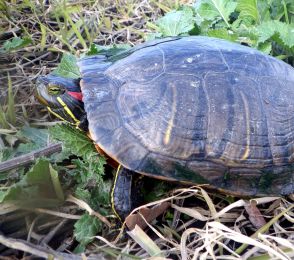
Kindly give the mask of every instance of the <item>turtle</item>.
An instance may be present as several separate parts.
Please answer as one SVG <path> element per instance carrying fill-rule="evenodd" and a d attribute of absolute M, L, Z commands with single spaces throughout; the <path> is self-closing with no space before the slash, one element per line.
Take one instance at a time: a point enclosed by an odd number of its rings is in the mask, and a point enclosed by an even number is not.
<path fill-rule="evenodd" d="M 220 39 L 203 36 L 187 36 L 156 39 L 112 55 L 101 54 L 80 58 L 77 63 L 82 77 L 75 79 L 65 78 L 51 74 L 39 77 L 36 86 L 36 96 L 53 114 L 87 132 L 99 151 L 110 160 L 112 165 L 118 169 L 111 194 L 113 209 L 118 216 L 124 219 L 135 205 L 130 194 L 141 192 L 131 182 L 137 174 L 185 184 L 205 184 L 215 190 L 233 195 L 254 197 L 278 195 L 285 196 L 294 192 L 294 68 L 284 62 L 250 47 Z"/>

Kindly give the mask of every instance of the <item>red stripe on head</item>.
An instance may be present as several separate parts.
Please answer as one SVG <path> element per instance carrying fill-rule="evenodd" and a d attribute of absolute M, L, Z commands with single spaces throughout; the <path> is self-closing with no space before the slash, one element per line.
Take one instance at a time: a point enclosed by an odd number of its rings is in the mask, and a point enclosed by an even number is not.
<path fill-rule="evenodd" d="M 82 102 L 83 100 L 82 101 L 83 96 L 81 92 L 76 92 L 68 91 L 67 93 L 74 98 Z"/>

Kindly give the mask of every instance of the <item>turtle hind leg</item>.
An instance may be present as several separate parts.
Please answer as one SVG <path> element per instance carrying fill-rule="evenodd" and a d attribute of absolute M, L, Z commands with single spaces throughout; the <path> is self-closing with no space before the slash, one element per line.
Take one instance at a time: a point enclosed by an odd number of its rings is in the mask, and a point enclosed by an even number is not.
<path fill-rule="evenodd" d="M 142 186 L 141 176 L 137 173 L 133 171 L 127 169 L 121 166 L 120 165 L 116 173 L 114 182 L 111 194 L 111 200 L 112 208 L 114 212 L 119 218 L 122 222 L 126 218 L 133 209 L 137 207 L 143 203 Z"/>

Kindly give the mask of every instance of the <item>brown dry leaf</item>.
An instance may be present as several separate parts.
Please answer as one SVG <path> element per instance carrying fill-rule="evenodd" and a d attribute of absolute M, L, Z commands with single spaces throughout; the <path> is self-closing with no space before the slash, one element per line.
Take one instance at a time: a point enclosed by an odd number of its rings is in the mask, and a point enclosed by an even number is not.
<path fill-rule="evenodd" d="M 170 207 L 170 203 L 168 202 L 164 202 L 162 203 L 157 205 L 152 208 L 143 208 L 141 207 L 138 212 L 138 213 L 133 214 L 128 216 L 125 221 L 126 225 L 129 229 L 129 230 L 133 230 L 137 224 L 141 229 L 143 229 L 147 227 L 147 223 L 151 223 L 154 219 L 163 213 L 166 209 Z M 142 217 L 143 215 L 144 219 Z"/>
<path fill-rule="evenodd" d="M 250 222 L 258 229 L 265 225 L 266 223 L 266 222 L 263 216 L 258 208 L 257 209 L 256 203 L 250 202 L 244 206 L 247 213 L 248 213 Z"/>

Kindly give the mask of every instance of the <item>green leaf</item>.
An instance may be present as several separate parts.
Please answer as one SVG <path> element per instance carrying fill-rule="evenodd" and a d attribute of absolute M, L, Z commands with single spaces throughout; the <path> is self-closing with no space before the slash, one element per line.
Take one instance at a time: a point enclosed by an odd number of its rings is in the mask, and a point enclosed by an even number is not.
<path fill-rule="evenodd" d="M 203 20 L 203 21 L 208 20 L 213 21 L 211 20 L 215 20 L 222 19 L 225 23 L 227 27 L 230 27 L 229 20 L 229 16 L 235 11 L 237 4 L 235 1 L 229 0 L 203 0 L 201 1 L 197 1 L 195 5 L 195 9 L 197 13 Z"/>
<path fill-rule="evenodd" d="M 4 51 L 8 52 L 10 51 L 19 49 L 24 47 L 32 43 L 32 40 L 30 38 L 26 37 L 22 38 L 16 37 L 11 40 L 8 40 L 4 42 L 3 47 Z"/>
<path fill-rule="evenodd" d="M 29 143 L 20 143 L 16 149 L 15 150 L 15 156 L 18 156 L 24 154 L 29 153 L 36 150 L 40 149 L 40 146 L 32 142 L 27 142 Z"/>
<path fill-rule="evenodd" d="M 3 201 L 6 195 L 6 192 L 1 190 L 0 191 L 0 201 Z"/>
<path fill-rule="evenodd" d="M 75 195 L 77 198 L 87 202 L 89 204 L 91 198 L 91 194 L 89 190 L 87 190 L 82 187 L 77 187 L 77 189 L 75 191 Z"/>
<path fill-rule="evenodd" d="M 8 147 L 3 147 L 5 148 L 1 148 L 0 151 L 0 162 L 2 162 L 7 160 L 11 158 L 15 155 L 15 151 L 12 148 Z"/>
<path fill-rule="evenodd" d="M 162 34 L 158 32 L 154 32 L 156 33 L 146 33 L 144 36 L 145 40 L 148 41 L 154 40 L 158 38 L 161 38 L 162 36 Z"/>
<path fill-rule="evenodd" d="M 158 20 L 156 24 L 157 24 L 160 30 L 159 32 L 165 37 L 168 36 L 176 36 L 181 35 L 187 33 L 192 30 L 195 26 L 195 22 L 193 10 L 191 7 L 186 6 L 182 9 L 177 11 L 172 11 L 168 13 L 163 17 L 159 19 Z"/>
<path fill-rule="evenodd" d="M 5 202 L 11 202 L 16 204 L 22 207 L 53 207 L 61 204 L 64 198 L 60 183 L 58 177 L 57 173 L 51 166 L 47 160 L 43 159 L 39 159 L 36 163 L 26 175 L 17 183 L 13 185 L 3 193 L 1 194 L 1 198 L 0 203 Z"/>
<path fill-rule="evenodd" d="M 77 254 L 81 254 L 85 252 L 86 248 L 87 247 L 83 244 L 79 244 L 74 248 L 73 253 Z"/>
<path fill-rule="evenodd" d="M 59 65 L 53 72 L 53 74 L 64 77 L 71 78 L 77 78 L 81 77 L 78 66 L 77 65 L 77 59 L 74 55 L 67 53 L 66 52 L 63 56 Z"/>
<path fill-rule="evenodd" d="M 271 14 L 271 18 L 274 20 L 280 20 L 288 23 L 291 22 L 286 20 L 291 16 L 291 13 L 293 17 L 294 4 L 293 0 L 272 0 L 271 2 L 270 0 Z"/>
<path fill-rule="evenodd" d="M 111 180 L 106 180 L 102 183 L 104 184 L 100 186 L 99 189 L 93 189 L 92 193 L 91 191 L 91 196 L 92 202 L 95 202 L 96 206 L 91 204 L 92 208 L 97 208 L 97 204 L 98 205 L 105 206 L 110 204 L 109 194 L 110 194 L 113 185 L 113 181 Z M 102 208 L 98 209 L 101 210 Z M 98 201 L 99 203 L 97 203 Z"/>
<path fill-rule="evenodd" d="M 99 45 L 95 44 L 91 44 L 89 51 L 88 50 L 87 55 L 93 55 L 102 54 L 108 56 L 116 55 L 117 54 L 130 48 L 130 45 L 126 44 L 117 44 L 106 46 Z"/>
<path fill-rule="evenodd" d="M 54 189 L 56 196 L 59 200 L 64 201 L 64 195 L 62 189 L 61 184 L 59 180 L 58 173 L 56 170 L 55 171 L 50 163 L 49 165 L 49 169 L 52 185 Z"/>
<path fill-rule="evenodd" d="M 100 212 L 101 214 L 106 215 L 111 214 L 111 212 L 109 212 L 110 208 L 110 199 L 109 195 L 113 184 L 112 180 L 107 180 L 102 183 L 91 188 L 84 189 L 86 188 L 79 186 L 75 189 L 75 196 L 80 199 L 88 203 L 92 209 Z"/>
<path fill-rule="evenodd" d="M 60 124 L 54 126 L 49 129 L 49 133 L 51 137 L 57 140 L 62 141 L 65 148 L 69 149 L 71 153 L 75 155 L 86 159 L 89 157 L 89 153 L 96 153 L 97 155 L 97 151 L 92 141 L 92 140 L 89 139 L 85 133 L 67 124 Z"/>
<path fill-rule="evenodd" d="M 275 21 L 270 21 L 264 22 L 259 26 L 256 28 L 259 38 L 258 43 L 262 43 L 272 38 L 277 34 L 279 38 L 282 42 L 282 44 L 290 48 L 294 47 L 294 24 L 287 24 L 279 21 L 273 20 Z"/>
<path fill-rule="evenodd" d="M 48 141 L 49 135 L 48 131 L 49 130 L 45 129 L 36 128 L 25 126 L 18 132 L 17 136 L 25 138 L 30 141 L 35 143 L 36 144 L 41 148 L 41 147 L 46 145 Z"/>
<path fill-rule="evenodd" d="M 100 221 L 97 217 L 93 216 L 88 215 L 90 214 L 85 214 L 75 223 L 74 228 L 75 228 L 74 232 L 74 235 L 77 241 L 81 243 L 82 245 L 86 245 L 92 241 L 97 233 L 101 231 L 102 227 L 102 225 Z"/>
<path fill-rule="evenodd" d="M 268 0 L 258 0 L 257 3 L 258 10 L 260 22 L 262 22 L 266 21 L 271 20 L 271 10 L 270 5 Z"/>
<path fill-rule="evenodd" d="M 97 152 L 94 153 L 91 153 L 87 155 L 88 158 L 84 160 L 76 159 L 72 160 L 72 161 L 76 167 L 76 168 L 72 170 L 71 174 L 74 174 L 75 176 L 76 181 L 78 182 L 80 187 L 96 187 L 102 184 L 102 176 L 104 173 L 104 168 L 105 160 L 100 158 Z"/>
<path fill-rule="evenodd" d="M 260 43 L 258 46 L 258 50 L 259 50 L 267 54 L 270 54 L 272 50 L 272 46 L 271 42 L 267 42 L 263 43 Z"/>
<path fill-rule="evenodd" d="M 256 27 L 257 33 L 259 37 L 258 42 L 264 42 L 269 39 L 274 35 L 276 30 L 275 26 L 272 20 L 267 22 L 263 22 L 260 26 Z M 273 24 L 274 26 L 272 26 Z"/>
<path fill-rule="evenodd" d="M 239 13 L 240 12 L 238 19 L 242 20 L 247 24 L 259 23 L 260 22 L 257 4 L 257 0 L 238 0 L 236 9 Z"/>
<path fill-rule="evenodd" d="M 22 141 L 15 150 L 15 155 L 19 155 L 23 154 L 28 153 L 46 146 L 48 142 L 49 135 L 48 130 L 44 129 L 32 128 L 33 127 L 24 126 L 16 135 L 17 138 Z"/>
<path fill-rule="evenodd" d="M 197 1 L 195 7 L 195 9 L 201 20 L 199 19 L 198 25 L 202 25 L 201 24 L 204 20 L 209 21 L 218 20 L 219 16 L 219 14 L 217 10 L 211 5 L 210 1 Z"/>
<path fill-rule="evenodd" d="M 224 28 L 220 28 L 222 29 L 212 29 L 208 30 L 207 35 L 211 37 L 214 37 L 224 39 L 235 42 L 237 40 L 238 36 L 232 33 L 226 29 Z"/>
<path fill-rule="evenodd" d="M 92 141 L 87 137 L 85 133 L 72 127 L 68 125 L 57 125 L 49 129 L 50 135 L 55 139 L 62 141 L 64 148 L 68 150 L 73 154 L 77 156 L 82 158 L 82 161 L 80 158 L 71 160 L 76 167 L 67 173 L 74 176 L 79 188 L 94 187 L 101 187 L 103 182 L 102 177 L 104 173 L 104 165 L 106 161 L 104 157 L 99 155 Z"/>

